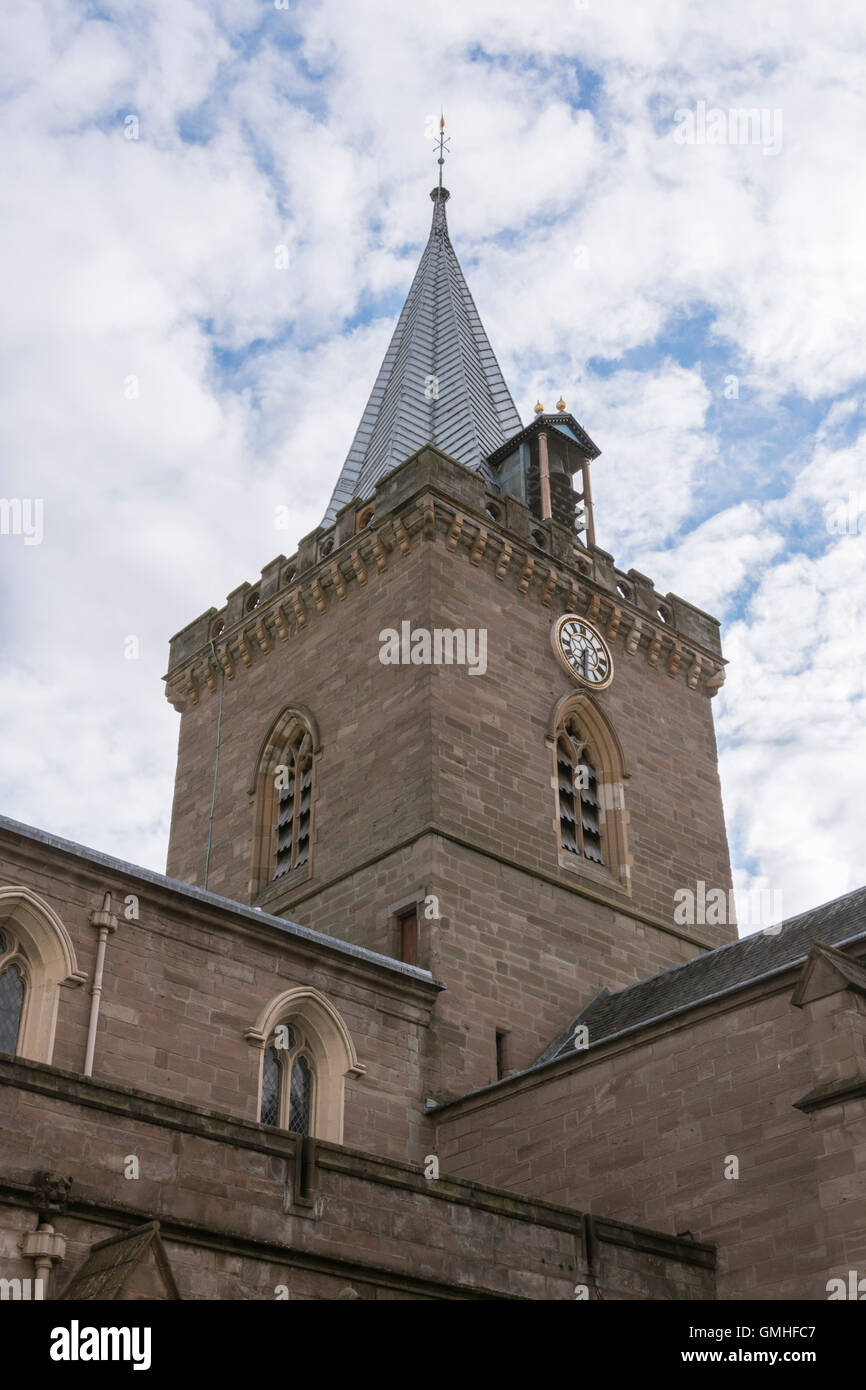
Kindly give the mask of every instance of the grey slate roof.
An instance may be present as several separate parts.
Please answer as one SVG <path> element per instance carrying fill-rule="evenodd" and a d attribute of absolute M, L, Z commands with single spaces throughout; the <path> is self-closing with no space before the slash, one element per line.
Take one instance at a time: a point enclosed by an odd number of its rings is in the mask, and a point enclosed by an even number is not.
<path fill-rule="evenodd" d="M 835 947 L 866 933 L 866 887 L 786 921 L 777 935 L 759 931 L 615 993 L 601 992 L 543 1053 L 536 1066 L 569 1052 L 577 1023 L 588 1025 L 590 1046 L 619 1033 L 693 1005 L 805 960 L 813 939 Z"/>
<path fill-rule="evenodd" d="M 331 526 L 339 510 L 354 498 L 372 497 L 376 482 L 429 442 L 465 465 L 483 471 L 485 457 L 522 429 L 521 421 L 482 324 L 449 238 L 445 208 L 448 190 L 433 190 L 434 210 L 430 235 L 373 389 L 322 523 Z M 438 379 L 438 399 L 430 389 L 424 397 L 428 377 Z"/>
<path fill-rule="evenodd" d="M 180 898 L 201 903 L 253 923 L 264 923 L 289 936 L 323 946 L 340 953 L 433 985 L 438 989 L 444 989 L 427 970 L 397 961 L 393 958 L 301 925 L 198 887 L 166 876 L 4 816 L 0 815 L 0 846 L 4 832 L 68 853 L 89 863 L 135 878 L 171 893 Z"/>

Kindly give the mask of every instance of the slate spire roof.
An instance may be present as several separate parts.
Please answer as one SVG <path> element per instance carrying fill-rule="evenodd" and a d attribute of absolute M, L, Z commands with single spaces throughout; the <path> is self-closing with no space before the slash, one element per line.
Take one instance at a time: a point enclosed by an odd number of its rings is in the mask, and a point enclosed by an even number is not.
<path fill-rule="evenodd" d="M 429 442 L 468 467 L 486 472 L 483 460 L 523 426 L 488 339 L 449 238 L 446 215 L 447 189 L 439 188 L 430 193 L 435 204 L 430 235 L 370 397 L 322 523 L 332 525 L 338 511 L 355 497 L 366 499 L 372 495 L 377 481 Z"/>

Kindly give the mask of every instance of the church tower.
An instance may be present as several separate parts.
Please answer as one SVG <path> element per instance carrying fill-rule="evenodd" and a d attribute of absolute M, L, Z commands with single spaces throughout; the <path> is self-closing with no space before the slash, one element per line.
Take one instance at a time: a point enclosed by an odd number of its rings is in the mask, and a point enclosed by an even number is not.
<path fill-rule="evenodd" d="M 426 1093 L 440 1101 L 526 1067 L 602 990 L 616 990 L 736 938 L 732 923 L 678 922 L 677 895 L 731 887 L 710 700 L 724 678 L 717 621 L 633 569 L 623 573 L 596 540 L 589 469 L 600 452 L 562 400 L 523 425 L 501 372 L 451 244 L 440 181 L 426 248 L 322 523 L 290 557 L 280 556 L 172 639 L 166 693 L 182 716 L 167 873 L 176 878 L 428 970 L 443 987 L 420 1060 Z"/>

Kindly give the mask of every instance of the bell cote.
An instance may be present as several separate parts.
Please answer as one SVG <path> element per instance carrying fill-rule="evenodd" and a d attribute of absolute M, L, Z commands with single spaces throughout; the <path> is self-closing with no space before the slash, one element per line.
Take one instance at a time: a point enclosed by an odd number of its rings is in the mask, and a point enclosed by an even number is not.
<path fill-rule="evenodd" d="M 538 405 L 533 423 L 515 435 L 487 458 L 487 465 L 494 485 L 499 491 L 515 496 L 526 505 L 534 516 L 542 521 L 551 519 L 573 532 L 586 547 L 595 547 L 595 535 L 590 478 L 590 464 L 601 452 L 560 400 L 556 414 L 547 414 Z"/>

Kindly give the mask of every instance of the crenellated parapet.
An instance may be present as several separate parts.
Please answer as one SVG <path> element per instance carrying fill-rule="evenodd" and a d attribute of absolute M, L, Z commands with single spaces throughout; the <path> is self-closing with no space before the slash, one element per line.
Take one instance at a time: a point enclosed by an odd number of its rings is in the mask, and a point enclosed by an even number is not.
<path fill-rule="evenodd" d="M 301 640 L 313 623 L 327 622 L 330 609 L 347 602 L 375 576 L 399 564 L 419 543 L 441 543 L 453 562 L 488 568 L 499 582 L 544 608 L 582 613 L 625 656 L 643 661 L 711 697 L 725 680 L 718 621 L 676 595 L 657 593 L 651 580 L 634 569 L 621 572 L 608 552 L 578 542 L 573 532 L 552 518 L 541 520 L 514 495 L 494 492 L 482 476 L 428 445 L 377 484 L 374 501 L 352 502 L 342 508 L 332 526 L 319 528 L 302 539 L 294 556 L 273 558 L 257 580 L 235 588 L 221 609 L 209 609 L 171 639 L 166 696 L 178 710 L 216 690 L 221 679 L 233 680 L 256 661 L 267 659 L 274 650 Z"/>

